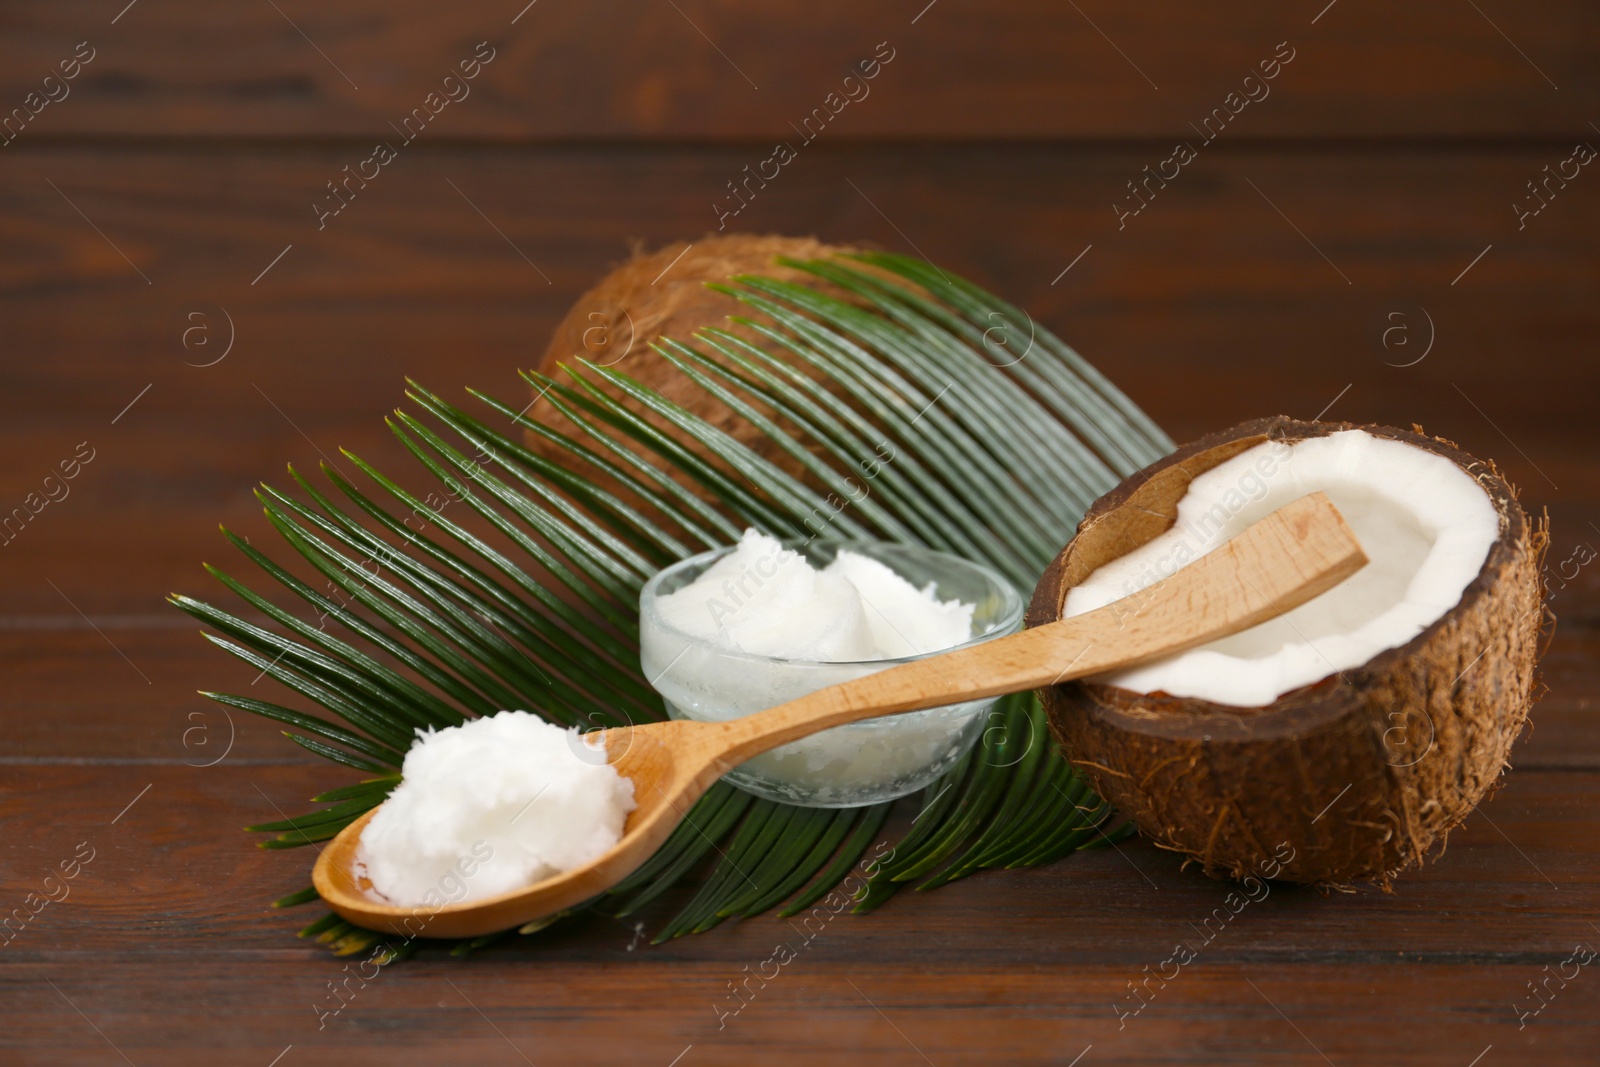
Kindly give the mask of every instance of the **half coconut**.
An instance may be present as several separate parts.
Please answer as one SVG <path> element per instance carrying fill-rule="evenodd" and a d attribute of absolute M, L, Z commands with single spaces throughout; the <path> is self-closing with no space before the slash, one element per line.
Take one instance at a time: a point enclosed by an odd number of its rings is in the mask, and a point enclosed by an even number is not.
<path fill-rule="evenodd" d="M 1381 883 L 1441 850 L 1446 836 L 1496 784 L 1531 706 L 1543 605 L 1540 566 L 1546 531 L 1531 524 L 1495 467 L 1420 432 L 1275 418 L 1248 423 L 1188 445 L 1126 480 L 1094 505 L 1034 592 L 1027 623 L 1037 625 L 1133 595 L 1281 506 L 1317 489 L 1327 493 L 1355 530 L 1371 563 L 1343 584 L 1269 623 L 1152 664 L 1046 690 L 1041 695 L 1062 749 L 1149 839 L 1190 856 L 1214 877 L 1258 875 L 1322 884 Z"/>

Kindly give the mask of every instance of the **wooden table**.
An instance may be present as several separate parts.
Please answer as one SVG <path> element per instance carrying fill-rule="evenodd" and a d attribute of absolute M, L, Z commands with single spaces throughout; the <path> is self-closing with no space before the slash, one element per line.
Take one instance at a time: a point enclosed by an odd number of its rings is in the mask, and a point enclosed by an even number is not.
<path fill-rule="evenodd" d="M 1600 1059 L 1600 981 L 1592 965 L 1531 995 L 1580 946 L 1600 945 L 1599 564 L 1575 564 L 1600 538 L 1599 187 L 1589 172 L 1528 191 L 1599 135 L 1600 8 L 1574 3 L 1132 5 L 900 0 L 863 12 L 854 3 L 601 2 L 250 4 L 112 0 L 18 7 L 0 14 L 0 108 L 21 107 L 35 89 L 62 97 L 11 123 L 0 155 L 0 512 L 20 504 L 62 460 L 91 455 L 69 487 L 0 548 L 0 657 L 6 741 L 0 755 L 1 908 L 19 907 L 58 863 L 84 857 L 66 900 L 46 906 L 0 949 L 0 1060 L 8 1064 L 617 1063 L 1119 1063 L 1555 1065 Z M 194 691 L 251 684 L 160 599 L 167 591 L 212 592 L 198 563 L 226 555 L 214 524 L 265 535 L 250 487 L 348 447 L 389 467 L 405 464 L 382 422 L 409 374 L 444 392 L 472 384 L 510 398 L 565 307 L 636 239 L 654 247 L 714 230 L 726 187 L 822 106 L 858 60 L 893 52 L 873 79 L 727 227 L 859 239 L 930 257 L 1010 297 L 1080 348 L 1180 440 L 1266 413 L 1421 425 L 1497 462 L 1551 521 L 1551 607 L 1561 622 L 1543 663 L 1547 692 L 1501 792 L 1457 831 L 1444 858 L 1385 893 L 1331 894 L 1281 887 L 1240 913 L 1136 1016 L 1128 989 L 1201 925 L 1226 892 L 1138 839 L 1034 871 L 990 873 L 859 916 L 841 914 L 737 1015 L 718 1020 L 730 988 L 796 932 L 770 915 L 654 948 L 632 924 L 592 919 L 457 960 L 430 951 L 384 972 L 320 1027 L 316 1010 L 343 965 L 292 935 L 308 911 L 270 912 L 263 902 L 304 884 L 310 854 L 257 851 L 240 829 L 346 779 L 257 720 L 223 714 Z M 331 218 L 326 185 L 356 166 L 464 60 L 493 53 L 476 78 Z M 1176 178 L 1129 193 L 1180 139 L 1198 147 Z M 1245 76 L 1286 54 L 1269 83 Z"/>

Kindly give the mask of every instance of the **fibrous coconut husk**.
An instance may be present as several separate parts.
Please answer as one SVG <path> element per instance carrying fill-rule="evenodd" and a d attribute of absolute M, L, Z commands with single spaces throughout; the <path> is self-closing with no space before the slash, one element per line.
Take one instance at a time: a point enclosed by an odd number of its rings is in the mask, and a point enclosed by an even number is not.
<path fill-rule="evenodd" d="M 710 326 L 729 328 L 755 342 L 755 333 L 728 324 L 733 314 L 761 320 L 760 313 L 727 295 L 705 287 L 707 282 L 724 282 L 741 273 L 758 273 L 784 281 L 801 281 L 815 289 L 838 296 L 844 295 L 814 276 L 777 264 L 778 256 L 806 259 L 826 257 L 856 250 L 800 237 L 734 234 L 673 243 L 652 252 L 639 251 L 577 300 L 555 331 L 538 369 L 560 380 L 566 377 L 558 365 L 584 359 L 622 371 L 691 411 L 796 477 L 803 477 L 803 469 L 751 423 L 694 383 L 649 346 L 662 335 L 690 344 L 695 331 Z M 570 421 L 548 403 L 536 402 L 527 415 L 557 431 L 582 438 Z M 574 466 L 570 455 L 531 435 L 529 445 L 563 466 Z M 682 434 L 649 416 L 676 439 Z M 766 342 L 762 347 L 781 357 L 786 353 Z"/>
<path fill-rule="evenodd" d="M 1195 476 L 1269 438 L 1289 442 L 1355 428 L 1445 456 L 1477 479 L 1500 515 L 1500 532 L 1480 572 L 1454 608 L 1408 643 L 1381 653 L 1362 666 L 1284 695 L 1267 707 L 1241 708 L 1159 694 L 1145 695 L 1088 680 L 1053 687 L 1041 693 L 1056 738 L 1067 755 L 1153 842 L 1188 855 L 1212 876 L 1266 874 L 1306 884 L 1388 883 L 1396 874 L 1442 852 L 1447 835 L 1497 786 L 1535 695 L 1535 664 L 1545 615 L 1540 568 L 1547 531 L 1529 522 L 1511 488 L 1492 466 L 1422 432 L 1274 418 L 1247 423 L 1188 445 L 1126 480 L 1091 507 L 1073 540 L 1045 573 L 1029 606 L 1029 626 L 1059 619 L 1067 591 L 1098 567 L 1159 535 L 1176 521 L 1175 505 Z"/>

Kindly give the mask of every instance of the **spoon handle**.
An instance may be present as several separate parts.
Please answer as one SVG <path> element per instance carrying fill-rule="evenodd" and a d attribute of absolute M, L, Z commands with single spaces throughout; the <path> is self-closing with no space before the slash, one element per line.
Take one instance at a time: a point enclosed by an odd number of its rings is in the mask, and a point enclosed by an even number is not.
<path fill-rule="evenodd" d="M 1090 612 L 961 649 L 889 668 L 862 678 L 835 685 L 750 716 L 720 724 L 725 761 L 730 767 L 772 748 L 826 728 L 875 717 L 1029 690 L 1166 656 L 1256 625 L 1312 599 L 1360 569 L 1367 561 L 1351 529 L 1325 494 L 1319 492 L 1300 498 L 1258 521 L 1221 547 L 1137 593 Z"/>

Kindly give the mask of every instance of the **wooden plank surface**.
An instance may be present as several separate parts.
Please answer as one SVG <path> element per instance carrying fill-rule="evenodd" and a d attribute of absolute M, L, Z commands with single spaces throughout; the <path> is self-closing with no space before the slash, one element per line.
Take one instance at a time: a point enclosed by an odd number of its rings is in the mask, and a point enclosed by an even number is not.
<path fill-rule="evenodd" d="M 1596 8 L 1575 3 L 1130 5 L 1011 2 L 611 3 L 244 5 L 68 2 L 0 11 L 0 110 L 16 106 L 86 39 L 95 59 L 0 150 L 0 506 L 13 507 L 84 444 L 95 458 L 0 554 L 0 890 L 13 908 L 81 844 L 95 850 L 65 902 L 49 905 L 0 948 L 0 1062 L 24 1064 L 577 1063 L 897 1063 L 1554 1064 L 1594 1062 L 1600 985 L 1587 966 L 1534 1016 L 1530 990 L 1582 943 L 1600 945 L 1600 565 L 1560 569 L 1600 536 L 1599 198 L 1586 169 L 1520 223 L 1515 207 L 1597 122 Z M 991 872 L 928 894 L 903 893 L 873 916 L 840 915 L 734 1017 L 728 991 L 797 931 L 770 915 L 655 947 L 629 923 L 591 918 L 456 961 L 429 950 L 371 983 L 335 1017 L 317 1017 L 344 965 L 291 935 L 315 911 L 269 912 L 265 901 L 306 884 L 310 853 L 257 851 L 240 829 L 349 779 L 255 719 L 209 705 L 196 688 L 252 689 L 253 673 L 212 649 L 160 598 L 174 590 L 216 596 L 200 561 L 236 565 L 216 523 L 271 543 L 250 488 L 352 449 L 411 480 L 418 472 L 382 427 L 409 374 L 450 396 L 467 384 L 510 397 L 567 306 L 635 242 L 661 246 L 716 230 L 730 181 L 761 160 L 882 40 L 896 50 L 870 87 L 726 226 L 806 234 L 923 254 L 1014 300 L 1105 370 L 1179 440 L 1269 412 L 1422 425 L 1496 461 L 1551 524 L 1555 634 L 1544 661 L 1545 695 L 1501 791 L 1458 831 L 1441 861 L 1384 893 L 1330 894 L 1280 887 L 1242 912 L 1136 1016 L 1128 985 L 1190 940 L 1227 891 L 1137 839 L 1037 871 Z M 473 85 L 323 228 L 312 206 L 483 39 L 497 51 Z M 1129 193 L 1282 40 L 1296 57 L 1176 178 Z"/>
<path fill-rule="evenodd" d="M 816 107 L 829 110 L 824 138 L 1183 137 L 1234 90 L 1262 98 L 1241 110 L 1233 133 L 1252 137 L 1487 136 L 1511 138 L 1584 136 L 1596 110 L 1600 12 L 1575 0 L 1477 5 L 1439 1 L 1393 6 L 1362 0 L 1143 7 L 1096 0 L 1071 6 L 1040 0 L 896 0 L 870 6 L 845 0 L 775 0 L 755 5 L 713 0 L 642 4 L 619 0 L 550 0 L 443 5 L 369 0 L 320 7 L 298 0 L 218 10 L 200 0 L 136 5 L 112 23 L 118 4 L 73 0 L 16 9 L 0 16 L 0 101 L 12 107 L 87 40 L 95 57 L 23 133 L 27 138 L 65 135 L 384 138 L 433 91 L 453 91 L 459 102 L 439 105 L 421 138 L 505 140 L 675 138 L 791 139 Z M 471 83 L 451 89 L 442 80 L 478 52 L 494 56 Z M 1289 61 L 1265 87 L 1243 85 L 1280 51 Z M 844 83 L 856 64 L 877 56 L 889 59 L 869 82 Z"/>
<path fill-rule="evenodd" d="M 314 1009 L 342 968 L 289 938 L 293 917 L 264 911 L 259 902 L 293 882 L 299 858 L 241 848 L 236 826 L 297 802 L 330 779 L 323 767 L 247 765 L 230 760 L 208 770 L 167 766 L 11 767 L 0 817 L 20 881 L 87 843 L 96 851 L 64 904 L 47 906 L 6 948 L 0 984 L 12 1017 L 0 1045 L 29 1063 L 111 1062 L 111 1041 L 133 1062 L 266 1061 L 292 1043 L 297 1063 L 379 1063 L 425 1046 L 431 1063 L 518 1062 L 506 1038 L 534 1062 L 616 1063 L 619 1057 L 665 1064 L 691 1043 L 695 1063 L 796 1062 L 877 1052 L 892 1062 L 920 1062 L 910 1042 L 936 1063 L 1063 1063 L 1092 1043 L 1096 1062 L 1314 1062 L 1317 1048 L 1334 1062 L 1465 1063 L 1492 1043 L 1507 1063 L 1531 1055 L 1580 1058 L 1596 1039 L 1597 989 L 1577 979 L 1520 1031 L 1514 1007 L 1545 966 L 1594 938 L 1592 841 L 1600 829 L 1600 776 L 1524 769 L 1453 837 L 1446 861 L 1401 882 L 1394 894 L 1329 895 L 1285 886 L 1197 933 L 1228 887 L 1181 871 L 1176 857 L 1136 841 L 1039 870 L 989 874 L 928 894 L 903 894 L 874 916 L 819 916 L 802 955 L 730 1019 L 728 987 L 769 957 L 777 941 L 801 939 L 794 925 L 766 916 L 658 947 L 637 941 L 628 922 L 594 919 L 455 962 L 435 953 L 387 971 L 327 1020 Z M 1200 946 L 1199 959 L 1134 1016 L 1127 983 L 1168 957 L 1180 939 Z"/>

